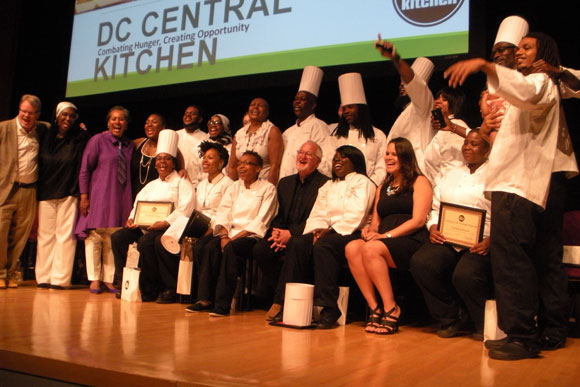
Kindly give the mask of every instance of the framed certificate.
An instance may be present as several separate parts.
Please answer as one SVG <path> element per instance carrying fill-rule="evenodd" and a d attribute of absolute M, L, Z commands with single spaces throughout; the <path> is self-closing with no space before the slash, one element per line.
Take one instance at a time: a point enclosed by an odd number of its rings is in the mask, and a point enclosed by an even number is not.
<path fill-rule="evenodd" d="M 441 201 L 440 206 L 438 225 L 439 231 L 444 235 L 447 242 L 460 247 L 469 248 L 480 242 L 482 240 L 486 215 L 486 210 L 453 204 Z"/>
<path fill-rule="evenodd" d="M 137 204 L 135 214 L 135 225 L 147 227 L 150 226 L 156 222 L 165 220 L 168 215 L 173 211 L 173 203 L 171 202 L 140 201 Z"/>

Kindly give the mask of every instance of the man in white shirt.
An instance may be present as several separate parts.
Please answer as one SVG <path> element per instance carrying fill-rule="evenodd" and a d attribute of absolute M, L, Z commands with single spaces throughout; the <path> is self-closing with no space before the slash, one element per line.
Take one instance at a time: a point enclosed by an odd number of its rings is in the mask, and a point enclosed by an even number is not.
<path fill-rule="evenodd" d="M 198 176 L 201 174 L 201 167 L 198 148 L 200 143 L 208 138 L 208 134 L 200 129 L 203 121 L 203 113 L 201 108 L 196 105 L 191 105 L 186 108 L 183 117 L 184 128 L 177 131 L 179 138 L 178 148 L 184 159 L 185 164 L 183 167 L 186 171 L 191 182 L 196 187 L 199 180 Z"/>
<path fill-rule="evenodd" d="M 295 96 L 293 103 L 293 111 L 297 118 L 295 125 L 285 130 L 283 134 L 284 150 L 280 170 L 280 179 L 297 173 L 296 164 L 296 153 L 305 142 L 310 140 L 318 144 L 323 150 L 323 157 L 328 157 L 329 154 L 333 154 L 334 150 L 330 142 L 330 132 L 326 123 L 316 117 L 314 113 L 317 105 L 318 94 L 323 75 L 322 70 L 314 66 L 307 66 L 303 71 L 302 77 L 298 92 Z M 319 171 L 325 175 L 330 176 L 329 162 L 320 162 Z"/>
<path fill-rule="evenodd" d="M 462 84 L 469 75 L 481 71 L 487 75 L 489 91 L 506 99 L 511 104 L 503 119 L 489 159 L 489 167 L 484 190 L 492 197 L 491 261 L 498 309 L 498 323 L 508 336 L 505 342 L 493 344 L 489 352 L 490 357 L 502 360 L 513 360 L 537 357 L 540 349 L 556 349 L 564 346 L 567 330 L 566 301 L 566 274 L 562 265 L 562 216 L 565 191 L 564 175 L 578 173 L 577 166 L 572 161 L 573 153 L 566 155 L 558 150 L 560 143 L 560 112 L 558 88 L 546 73 L 533 73 L 533 63 L 541 59 L 554 62 L 558 56 L 555 41 L 543 34 L 529 34 L 521 40 L 516 55 L 518 71 L 499 66 L 479 58 L 458 62 L 443 73 L 451 86 Z"/>
<path fill-rule="evenodd" d="M 38 121 L 41 109 L 41 102 L 39 98 L 33 95 L 23 95 L 20 101 L 18 116 L 11 120 L 0 122 L 0 161 L 2 165 L 0 169 L 0 289 L 11 288 L 16 288 L 18 285 L 14 277 L 17 270 L 19 258 L 24 248 L 36 214 L 36 183 L 38 176 L 37 162 L 39 145 L 37 131 L 48 129 L 48 123 Z"/>

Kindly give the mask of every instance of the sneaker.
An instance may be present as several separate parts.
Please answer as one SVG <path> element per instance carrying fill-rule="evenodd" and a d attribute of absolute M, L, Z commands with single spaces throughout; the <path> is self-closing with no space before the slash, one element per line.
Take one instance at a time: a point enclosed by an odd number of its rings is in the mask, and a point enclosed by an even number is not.
<path fill-rule="evenodd" d="M 1 280 L 0 278 L 0 289 L 6 289 L 7 285 L 6 287 L 6 280 L 2 278 Z"/>
<path fill-rule="evenodd" d="M 18 284 L 16 280 L 12 279 L 9 279 L 7 285 L 8 288 L 18 288 Z"/>
<path fill-rule="evenodd" d="M 230 312 L 230 311 L 224 308 L 214 307 L 214 308 L 209 314 L 209 316 L 214 317 L 224 317 L 229 316 Z"/>
<path fill-rule="evenodd" d="M 535 358 L 539 358 L 539 351 L 533 348 L 527 343 L 516 338 L 509 338 L 505 343 L 498 348 L 494 348 L 489 350 L 489 357 L 493 359 L 502 360 L 517 360 Z"/>

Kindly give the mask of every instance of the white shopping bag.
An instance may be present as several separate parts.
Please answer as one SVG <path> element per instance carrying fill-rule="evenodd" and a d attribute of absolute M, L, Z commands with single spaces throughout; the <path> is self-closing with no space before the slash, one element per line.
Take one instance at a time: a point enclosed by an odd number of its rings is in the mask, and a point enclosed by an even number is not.
<path fill-rule="evenodd" d="M 191 295 L 191 290 L 193 271 L 193 258 L 193 246 L 197 240 L 196 238 L 186 237 L 183 239 L 182 246 L 179 267 L 177 282 L 177 286 L 176 293 L 184 295 Z"/>
<path fill-rule="evenodd" d="M 485 306 L 484 325 L 484 341 L 491 340 L 499 340 L 504 338 L 507 336 L 498 326 L 496 300 L 486 300 Z"/>
<path fill-rule="evenodd" d="M 137 242 L 130 244 L 127 252 L 127 256 L 126 263 L 125 267 L 134 268 L 138 268 L 139 266 L 139 259 L 140 255 L 138 250 L 137 247 Z"/>
<path fill-rule="evenodd" d="M 140 269 L 134 268 L 125 267 L 123 270 L 123 276 L 121 294 L 121 299 L 126 301 L 133 302 L 142 302 L 141 293 L 139 287 L 139 283 Z"/>

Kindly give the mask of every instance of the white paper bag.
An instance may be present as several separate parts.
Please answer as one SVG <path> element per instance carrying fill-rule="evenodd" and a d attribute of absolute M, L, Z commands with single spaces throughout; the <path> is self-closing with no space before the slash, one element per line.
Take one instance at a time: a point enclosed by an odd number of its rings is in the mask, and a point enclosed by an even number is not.
<path fill-rule="evenodd" d="M 340 311 L 341 311 L 341 315 L 337 321 L 338 325 L 345 325 L 346 323 L 347 311 L 348 307 L 349 293 L 349 287 L 339 287 L 339 295 L 337 301 L 338 306 Z"/>
<path fill-rule="evenodd" d="M 125 267 L 132 268 L 138 268 L 139 266 L 139 259 L 140 255 L 138 250 L 137 247 L 137 242 L 130 244 L 127 252 L 127 256 L 126 263 Z"/>
<path fill-rule="evenodd" d="M 125 267 L 123 270 L 123 276 L 121 294 L 121 299 L 126 301 L 133 302 L 142 302 L 139 286 L 140 269 L 136 268 Z"/>
<path fill-rule="evenodd" d="M 484 341 L 491 340 L 499 340 L 504 338 L 507 336 L 498 326 L 496 300 L 486 300 L 485 306 L 484 325 Z"/>
<path fill-rule="evenodd" d="M 193 270 L 193 261 L 180 260 L 179 267 L 176 293 L 184 295 L 191 295 L 191 289 Z"/>

